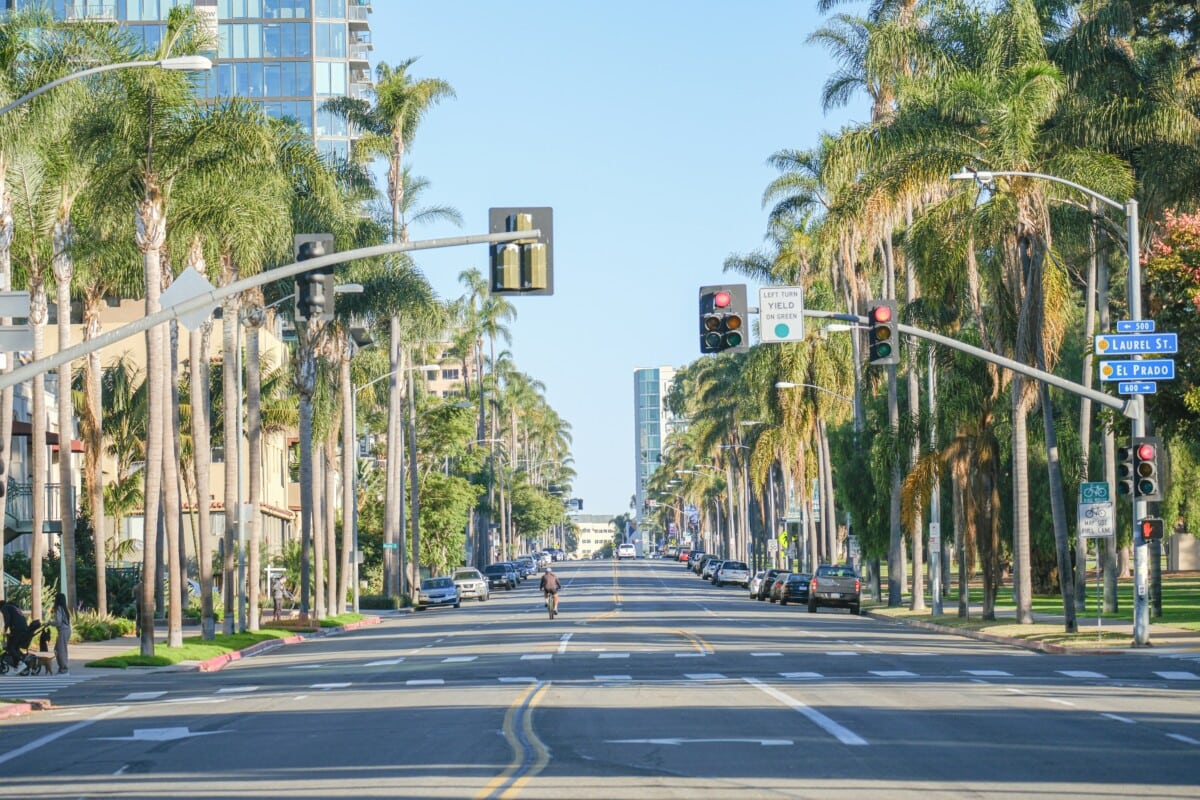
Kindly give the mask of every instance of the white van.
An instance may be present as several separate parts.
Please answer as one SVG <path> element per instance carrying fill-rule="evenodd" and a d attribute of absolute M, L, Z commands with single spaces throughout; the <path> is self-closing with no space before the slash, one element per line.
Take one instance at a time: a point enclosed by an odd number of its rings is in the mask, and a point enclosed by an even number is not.
<path fill-rule="evenodd" d="M 623 543 L 618 546 L 617 555 L 618 560 L 626 558 L 636 558 L 636 547 L 631 543 Z"/>

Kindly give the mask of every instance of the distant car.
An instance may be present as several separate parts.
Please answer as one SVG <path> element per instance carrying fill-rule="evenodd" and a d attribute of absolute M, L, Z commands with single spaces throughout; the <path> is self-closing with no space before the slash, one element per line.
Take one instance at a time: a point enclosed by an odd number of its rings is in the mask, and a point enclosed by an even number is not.
<path fill-rule="evenodd" d="M 714 558 L 710 558 L 705 563 L 701 570 L 700 577 L 706 580 L 711 580 L 714 573 L 725 561 Z"/>
<path fill-rule="evenodd" d="M 758 599 L 758 595 L 760 591 L 767 574 L 766 570 L 760 570 L 755 573 L 748 586 L 749 598 L 753 600 Z"/>
<path fill-rule="evenodd" d="M 757 594 L 752 594 L 753 598 L 760 601 L 767 600 L 769 596 L 772 585 L 779 574 L 787 571 L 779 569 L 769 569 L 766 572 L 763 580 L 758 589 Z"/>
<path fill-rule="evenodd" d="M 767 597 L 770 603 L 775 603 L 779 601 L 782 595 L 783 588 L 786 584 L 787 579 L 791 573 L 780 571 L 776 575 L 774 580 L 768 590 Z"/>
<path fill-rule="evenodd" d="M 490 598 L 489 582 L 476 568 L 463 568 L 455 571 L 453 575 L 453 580 L 459 591 L 460 599 L 477 599 L 482 602 L 486 601 Z"/>
<path fill-rule="evenodd" d="M 436 577 L 422 580 L 417 596 L 417 601 L 414 605 L 415 610 L 419 611 L 436 606 L 451 606 L 459 609 L 461 602 L 458 588 L 451 577 Z"/>
<path fill-rule="evenodd" d="M 678 550 L 677 559 L 680 562 L 685 563 L 689 563 L 690 561 L 692 551 L 687 548 L 682 548 Z"/>
<path fill-rule="evenodd" d="M 693 560 L 691 567 L 692 571 L 703 578 L 709 577 L 709 575 L 705 575 L 705 570 L 709 568 L 711 562 L 718 560 L 715 555 L 706 553 L 701 556 L 698 560 Z"/>
<path fill-rule="evenodd" d="M 720 586 L 730 583 L 748 587 L 751 577 L 751 573 L 747 563 L 738 561 L 725 561 L 713 574 L 712 581 L 715 585 Z"/>
<path fill-rule="evenodd" d="M 627 558 L 635 560 L 637 555 L 635 546 L 630 543 L 623 543 L 618 546 L 616 556 L 618 560 Z"/>
<path fill-rule="evenodd" d="M 503 588 L 507 591 L 517 587 L 519 580 L 513 567 L 506 563 L 497 563 L 485 566 L 484 573 L 488 580 L 489 588 Z"/>
<path fill-rule="evenodd" d="M 789 575 L 780 593 L 780 605 L 786 605 L 790 602 L 802 603 L 806 604 L 809 599 L 809 584 L 811 576 L 804 573 L 794 573 Z"/>
<path fill-rule="evenodd" d="M 861 580 L 851 566 L 821 565 L 816 570 L 811 579 L 807 601 L 809 613 L 815 612 L 820 606 L 848 608 L 853 615 L 861 614 Z"/>

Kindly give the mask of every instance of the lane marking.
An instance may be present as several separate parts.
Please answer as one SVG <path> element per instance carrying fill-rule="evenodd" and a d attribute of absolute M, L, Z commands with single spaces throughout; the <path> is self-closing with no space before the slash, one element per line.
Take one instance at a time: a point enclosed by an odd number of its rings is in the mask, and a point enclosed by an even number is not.
<path fill-rule="evenodd" d="M 147 692 L 139 692 L 131 693 L 122 698 L 122 702 L 129 701 L 154 700 L 167 694 L 167 691 L 149 691 Z"/>
<path fill-rule="evenodd" d="M 504 683 L 536 683 L 537 681 L 536 677 L 518 676 L 503 676 L 498 678 L 498 681 Z"/>
<path fill-rule="evenodd" d="M 442 663 L 459 663 L 472 662 L 479 657 L 475 655 L 471 655 L 467 656 L 453 656 L 442 659 Z"/>
<path fill-rule="evenodd" d="M 778 657 L 782 656 L 782 652 L 752 652 L 749 654 L 753 657 Z"/>
<path fill-rule="evenodd" d="M 1053 703 L 1059 704 L 1064 706 L 1073 707 L 1077 705 L 1072 702 L 1065 700 L 1051 697 L 1047 697 L 1046 700 Z"/>
<path fill-rule="evenodd" d="M 979 677 L 1012 677 L 1010 672 L 1002 670 L 983 669 L 981 670 L 964 670 L 963 673 Z"/>
<path fill-rule="evenodd" d="M 413 686 L 444 685 L 444 680 L 439 678 L 440 679 L 411 679 L 405 682 L 407 686 Z"/>
<path fill-rule="evenodd" d="M 501 799 L 515 797 L 524 784 L 541 773 L 548 763 L 550 758 L 548 749 L 535 733 L 532 722 L 533 710 L 549 687 L 549 683 L 544 683 L 535 692 L 526 706 L 521 709 L 521 740 L 525 750 L 525 762 L 518 772 L 515 780 L 509 788 L 501 794 Z M 529 764 L 530 751 L 532 751 L 533 763 Z"/>
<path fill-rule="evenodd" d="M 58 739 L 82 729 L 102 720 L 128 710 L 130 706 L 117 706 L 106 710 L 89 719 L 84 720 L 38 738 L 22 746 L 0 754 L 0 764 L 16 759 Z"/>
<path fill-rule="evenodd" d="M 320 683 L 311 685 L 309 688 L 323 690 L 330 690 L 340 688 L 347 688 L 353 685 L 349 682 L 336 682 L 332 683 Z"/>
<path fill-rule="evenodd" d="M 706 681 L 711 680 L 725 680 L 726 676 L 720 673 L 687 673 L 684 677 L 690 680 Z"/>
<path fill-rule="evenodd" d="M 614 675 L 594 675 L 594 680 L 602 682 L 609 681 L 631 681 L 632 677 L 629 675 L 616 674 Z"/>
<path fill-rule="evenodd" d="M 1058 673 L 1070 678 L 1089 679 L 1105 679 L 1108 677 L 1098 672 L 1083 670 L 1057 670 Z"/>
<path fill-rule="evenodd" d="M 547 654 L 526 654 L 522 655 L 520 660 L 548 660 L 552 659 L 553 654 L 545 653 Z"/>
<path fill-rule="evenodd" d="M 698 634 L 676 628 L 675 633 L 689 640 L 698 653 L 702 655 L 709 655 L 715 652 L 714 648 L 708 644 L 706 640 Z"/>
<path fill-rule="evenodd" d="M 879 677 L 888 678 L 916 677 L 916 673 L 904 670 L 871 670 L 870 673 Z"/>
<path fill-rule="evenodd" d="M 1102 711 L 1101 716 L 1112 720 L 1127 724 L 1136 724 L 1135 720 L 1130 718 L 1115 714 Z"/>
<path fill-rule="evenodd" d="M 365 666 L 367 667 L 390 666 L 398 664 L 404 661 L 403 657 L 390 659 L 368 662 Z"/>
<path fill-rule="evenodd" d="M 257 686 L 242 686 L 240 687 L 230 687 L 219 689 L 216 694 L 226 694 L 249 693 L 258 691 L 261 687 Z"/>
<path fill-rule="evenodd" d="M 1182 734 L 1172 733 L 1167 733 L 1167 737 L 1187 744 L 1196 745 L 1200 745 L 1200 740 L 1195 739 Z"/>
<path fill-rule="evenodd" d="M 781 677 L 791 679 L 819 679 L 824 677 L 821 673 L 813 672 L 782 672 L 779 673 Z"/>
<path fill-rule="evenodd" d="M 803 715 L 816 725 L 832 735 L 844 744 L 852 746 L 864 746 L 869 743 L 864 739 L 827 716 L 785 693 L 774 688 L 754 678 L 744 677 L 744 681 Z"/>
<path fill-rule="evenodd" d="M 686 653 L 676 653 L 673 655 L 677 658 L 692 658 L 705 657 L 707 654 L 703 652 L 690 652 Z"/>
<path fill-rule="evenodd" d="M 676 746 L 687 744 L 718 743 L 752 743 L 764 746 L 789 746 L 794 744 L 793 740 L 787 739 L 720 738 L 702 739 L 680 738 L 659 738 L 655 739 L 630 739 L 606 740 L 606 743 L 637 744 L 650 744 Z"/>
<path fill-rule="evenodd" d="M 548 761 L 548 751 L 533 732 L 531 722 L 528 718 L 528 711 L 548 686 L 548 683 L 536 682 L 522 692 L 506 712 L 503 723 L 502 732 L 513 753 L 510 763 L 475 795 L 476 800 L 488 800 L 510 796 L 509 791 L 518 788 L 517 784 L 531 769 L 536 770 L 530 777 L 540 772 Z M 534 764 L 529 763 L 532 754 Z"/>
<path fill-rule="evenodd" d="M 562 654 L 566 652 L 569 640 L 572 638 L 573 634 L 571 633 L 566 633 L 561 637 L 560 642 L 558 649 L 558 653 Z"/>
<path fill-rule="evenodd" d="M 830 656 L 857 656 L 861 654 L 853 651 L 829 651 L 824 654 Z"/>
<path fill-rule="evenodd" d="M 1155 674 L 1167 680 L 1200 680 L 1200 676 L 1198 676 L 1194 673 L 1178 671 L 1157 671 Z"/>
<path fill-rule="evenodd" d="M 603 659 L 627 659 L 631 656 L 628 652 L 622 653 L 606 653 L 608 652 L 598 654 L 598 658 Z"/>

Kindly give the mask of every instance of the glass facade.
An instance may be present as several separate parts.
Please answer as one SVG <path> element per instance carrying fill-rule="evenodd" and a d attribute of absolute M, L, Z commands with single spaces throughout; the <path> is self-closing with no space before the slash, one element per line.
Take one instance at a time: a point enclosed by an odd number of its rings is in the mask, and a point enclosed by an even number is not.
<path fill-rule="evenodd" d="M 667 435 L 673 428 L 673 421 L 662 404 L 676 371 L 670 367 L 636 369 L 634 373 L 635 455 L 636 500 L 639 515 L 644 507 L 646 484 L 661 464 L 661 458 Z"/>
<path fill-rule="evenodd" d="M 365 54 L 371 48 L 367 15 L 370 4 L 353 0 L 217 0 L 217 45 L 212 72 L 194 74 L 198 96 L 210 101 L 237 96 L 260 103 L 268 117 L 294 119 L 313 139 L 319 151 L 346 157 L 353 134 L 344 121 L 320 109 L 329 97 L 361 96 L 371 77 Z M 51 0 L 48 5 L 59 19 L 111 20 L 122 23 L 148 52 L 160 45 L 164 22 L 173 6 L 193 6 L 192 0 Z M 46 4 L 45 0 L 0 0 L 0 7 L 25 7 Z"/>

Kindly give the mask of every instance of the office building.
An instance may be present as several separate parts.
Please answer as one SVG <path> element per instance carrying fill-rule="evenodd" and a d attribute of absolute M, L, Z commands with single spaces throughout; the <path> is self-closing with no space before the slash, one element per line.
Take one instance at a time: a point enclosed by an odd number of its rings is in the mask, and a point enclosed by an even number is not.
<path fill-rule="evenodd" d="M 634 370 L 635 460 L 636 514 L 640 517 L 646 507 L 646 485 L 659 466 L 668 435 L 681 425 L 682 421 L 676 420 L 663 405 L 676 372 L 671 366 L 654 367 Z"/>

